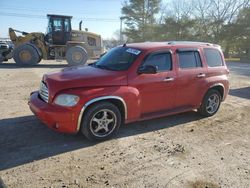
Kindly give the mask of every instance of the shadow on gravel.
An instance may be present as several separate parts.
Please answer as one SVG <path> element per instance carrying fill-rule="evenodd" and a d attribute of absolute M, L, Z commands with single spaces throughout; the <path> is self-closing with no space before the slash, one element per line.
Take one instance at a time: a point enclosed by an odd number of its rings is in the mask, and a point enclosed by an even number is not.
<path fill-rule="evenodd" d="M 32 66 L 19 66 L 13 63 L 2 63 L 4 64 L 0 64 L 0 69 L 26 69 L 41 68 L 61 68 L 70 67 L 66 64 L 40 64 Z"/>
<path fill-rule="evenodd" d="M 230 89 L 229 94 L 233 96 L 242 97 L 240 98 L 250 99 L 250 87 L 246 87 L 244 88 L 234 89 Z"/>
<path fill-rule="evenodd" d="M 51 130 L 37 120 L 35 116 L 26 116 L 24 117 L 19 117 L 0 120 L 0 170 L 4 170 L 35 161 L 50 157 L 67 152 L 92 146 L 98 143 L 88 141 L 85 137 L 80 134 L 75 135 L 63 134 L 58 133 Z M 131 136 L 168 128 L 197 120 L 201 118 L 195 111 L 185 113 L 164 118 L 157 119 L 129 124 L 121 127 L 118 134 L 115 139 Z"/>

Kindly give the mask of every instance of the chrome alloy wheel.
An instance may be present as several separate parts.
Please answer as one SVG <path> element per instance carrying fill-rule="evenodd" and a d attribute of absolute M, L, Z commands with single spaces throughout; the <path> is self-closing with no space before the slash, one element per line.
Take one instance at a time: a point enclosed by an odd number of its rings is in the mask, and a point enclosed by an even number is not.
<path fill-rule="evenodd" d="M 90 129 L 93 135 L 94 135 L 97 137 L 105 137 L 112 133 L 116 127 L 117 125 L 117 119 L 116 114 L 112 111 L 108 109 L 104 109 L 100 110 L 94 114 L 90 121 Z"/>
<path fill-rule="evenodd" d="M 208 98 L 207 102 L 206 107 L 207 112 L 210 114 L 212 114 L 216 112 L 217 111 L 220 104 L 220 99 L 218 95 L 217 94 L 213 94 Z"/>

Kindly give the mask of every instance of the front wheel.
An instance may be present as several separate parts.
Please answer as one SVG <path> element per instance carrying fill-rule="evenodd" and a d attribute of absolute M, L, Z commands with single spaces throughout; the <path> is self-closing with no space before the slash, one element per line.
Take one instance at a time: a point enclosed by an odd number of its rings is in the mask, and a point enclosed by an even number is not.
<path fill-rule="evenodd" d="M 5 58 L 4 57 L 0 52 L 0 65 L 4 60 Z"/>
<path fill-rule="evenodd" d="M 21 44 L 23 45 L 19 45 L 16 49 L 15 47 L 13 54 L 13 57 L 16 63 L 16 64 L 24 66 L 31 65 L 35 65 L 39 63 L 41 59 L 38 52 L 37 51 L 32 45 L 26 44 Z"/>
<path fill-rule="evenodd" d="M 81 128 L 81 132 L 90 140 L 94 140 L 99 141 L 106 140 L 110 138 L 116 134 L 121 124 L 121 114 L 118 108 L 113 104 L 109 102 L 102 102 L 95 104 L 88 109 L 85 114 L 82 120 Z"/>
<path fill-rule="evenodd" d="M 79 46 L 74 46 L 72 47 L 71 47 L 67 50 L 66 55 L 66 59 L 69 65 L 82 65 L 86 63 L 88 59 L 88 55 L 86 51 L 83 47 Z"/>
<path fill-rule="evenodd" d="M 206 94 L 199 109 L 198 108 L 198 112 L 202 115 L 207 117 L 212 116 L 217 112 L 220 106 L 221 102 L 221 95 L 217 90 L 211 89 L 206 93 Z"/>

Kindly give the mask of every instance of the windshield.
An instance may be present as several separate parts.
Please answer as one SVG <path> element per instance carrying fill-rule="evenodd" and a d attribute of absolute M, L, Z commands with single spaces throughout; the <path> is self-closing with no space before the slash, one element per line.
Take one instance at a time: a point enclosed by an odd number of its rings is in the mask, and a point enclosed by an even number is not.
<path fill-rule="evenodd" d="M 95 67 L 100 68 L 117 71 L 127 70 L 130 66 L 135 60 L 139 55 L 141 52 L 142 51 L 133 48 L 123 47 L 118 47 L 112 49 L 106 54 L 99 59 L 94 65 Z"/>

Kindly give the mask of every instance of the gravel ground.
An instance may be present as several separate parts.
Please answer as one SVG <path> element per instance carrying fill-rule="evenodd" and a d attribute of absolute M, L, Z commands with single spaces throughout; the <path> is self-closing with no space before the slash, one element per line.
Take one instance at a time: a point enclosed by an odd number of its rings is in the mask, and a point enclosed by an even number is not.
<path fill-rule="evenodd" d="M 173 188 L 177 187 L 198 188 L 236 187 L 245 188 L 250 187 L 250 93 L 250 64 L 236 63 L 227 63 L 231 72 L 230 77 L 231 89 L 229 95 L 215 116 L 208 118 L 202 118 L 195 112 L 190 112 L 153 120 L 129 124 L 122 127 L 116 138 L 100 143 L 91 143 L 81 135 L 69 135 L 53 132 L 41 123 L 33 116 L 28 107 L 27 102 L 30 92 L 38 88 L 42 75 L 47 72 L 55 71 L 64 67 L 66 62 L 53 62 L 43 61 L 40 66 L 27 68 L 19 68 L 12 64 L 0 64 L 0 147 L 0 183 L 13 188 L 21 187 L 25 188 L 34 187 L 166 187 Z"/>

